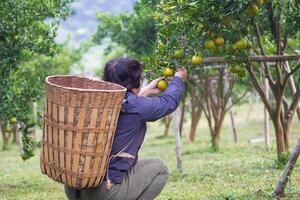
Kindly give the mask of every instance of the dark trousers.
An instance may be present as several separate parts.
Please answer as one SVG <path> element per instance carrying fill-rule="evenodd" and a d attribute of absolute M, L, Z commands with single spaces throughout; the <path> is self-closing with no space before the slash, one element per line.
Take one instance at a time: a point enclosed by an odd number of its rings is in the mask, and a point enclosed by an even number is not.
<path fill-rule="evenodd" d="M 106 187 L 106 182 L 104 182 L 97 187 L 83 190 L 80 191 L 80 200 L 152 200 L 159 195 L 166 183 L 168 178 L 168 169 L 162 160 L 157 158 L 152 158 L 150 159 L 145 159 L 139 160 L 137 164 L 128 171 L 123 180 L 121 184 L 113 184 L 109 191 Z M 74 189 L 69 187 L 65 185 L 65 191 L 67 196 L 69 200 L 76 200 L 75 195 L 76 193 Z"/>

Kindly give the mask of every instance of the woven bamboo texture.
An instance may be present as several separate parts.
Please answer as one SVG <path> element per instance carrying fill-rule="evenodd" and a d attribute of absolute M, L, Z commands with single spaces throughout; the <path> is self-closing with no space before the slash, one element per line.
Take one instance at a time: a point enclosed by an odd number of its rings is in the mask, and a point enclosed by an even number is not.
<path fill-rule="evenodd" d="M 42 146 L 40 161 L 40 167 L 42 172 L 54 180 L 68 185 L 74 188 L 79 189 L 95 187 L 101 183 L 105 177 L 110 153 L 113 139 L 119 114 L 126 90 L 124 87 L 112 83 L 75 76 L 51 76 L 46 78 L 46 87 L 44 120 Z"/>

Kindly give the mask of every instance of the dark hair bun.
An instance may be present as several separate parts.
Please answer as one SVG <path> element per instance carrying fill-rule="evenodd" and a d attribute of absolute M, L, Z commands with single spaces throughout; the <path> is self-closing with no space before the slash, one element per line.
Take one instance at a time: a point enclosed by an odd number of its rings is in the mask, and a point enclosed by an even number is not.
<path fill-rule="evenodd" d="M 140 86 L 140 82 L 143 69 L 141 64 L 136 60 L 127 58 L 117 58 L 107 62 L 104 69 L 103 80 L 106 81 L 118 84 L 127 88 L 128 92 L 134 88 L 139 88 Z"/>

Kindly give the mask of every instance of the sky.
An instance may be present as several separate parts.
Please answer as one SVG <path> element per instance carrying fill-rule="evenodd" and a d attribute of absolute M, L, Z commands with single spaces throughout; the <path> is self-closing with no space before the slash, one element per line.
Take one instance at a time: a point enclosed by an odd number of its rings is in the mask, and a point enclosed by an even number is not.
<path fill-rule="evenodd" d="M 75 14 L 66 20 L 61 23 L 57 33 L 56 41 L 59 43 L 63 43 L 68 40 L 68 48 L 76 48 L 80 46 L 80 42 L 90 39 L 93 33 L 95 33 L 97 29 L 97 25 L 96 14 L 101 11 L 106 12 L 110 12 L 116 14 L 123 12 L 131 12 L 133 7 L 134 0 L 77 0 L 72 6 L 75 10 Z M 104 55 L 104 51 L 105 45 L 100 45 L 98 46 L 94 46 L 91 48 L 83 55 L 79 65 L 75 65 L 71 67 L 71 74 L 78 75 L 82 75 L 94 77 L 96 71 L 104 65 L 103 61 Z"/>
<path fill-rule="evenodd" d="M 72 6 L 75 10 L 75 15 L 72 16 L 65 21 L 62 22 L 58 30 L 56 40 L 57 42 L 62 43 L 69 38 L 70 42 L 69 47 L 78 47 L 81 41 L 85 40 L 90 38 L 93 33 L 96 32 L 97 26 L 96 13 L 100 11 L 115 13 L 116 14 L 122 12 L 131 12 L 134 0 L 77 0 Z"/>

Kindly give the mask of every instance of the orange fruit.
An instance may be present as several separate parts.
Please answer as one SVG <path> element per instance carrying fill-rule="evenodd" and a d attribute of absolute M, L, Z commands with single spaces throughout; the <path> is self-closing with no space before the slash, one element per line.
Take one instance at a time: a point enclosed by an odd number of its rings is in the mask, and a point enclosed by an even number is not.
<path fill-rule="evenodd" d="M 163 80 L 160 80 L 157 85 L 157 88 L 162 91 L 163 91 L 167 88 L 168 84 L 167 81 Z"/>
<path fill-rule="evenodd" d="M 214 39 L 214 41 L 215 45 L 220 46 L 224 45 L 225 42 L 223 38 L 222 37 L 218 37 Z"/>
<path fill-rule="evenodd" d="M 211 31 L 210 32 L 209 30 L 208 35 L 210 38 L 214 38 L 215 37 L 215 33 Z"/>
<path fill-rule="evenodd" d="M 264 0 L 256 0 L 255 2 L 255 6 L 256 4 L 259 8 L 264 4 Z"/>
<path fill-rule="evenodd" d="M 253 4 L 252 4 L 248 6 L 247 9 L 247 14 L 252 17 L 256 16 L 259 12 L 259 7 L 257 5 Z"/>
<path fill-rule="evenodd" d="M 192 63 L 191 61 L 192 65 L 198 65 L 202 63 L 203 61 L 203 60 L 202 56 L 196 55 L 195 54 L 192 58 Z"/>
<path fill-rule="evenodd" d="M 247 40 L 243 39 L 238 40 L 235 44 L 235 47 L 238 49 L 243 50 L 241 49 L 246 49 L 247 47 Z"/>
<path fill-rule="evenodd" d="M 247 40 L 247 48 L 250 48 L 248 49 L 252 48 L 253 45 L 251 41 L 249 40 Z"/>
<path fill-rule="evenodd" d="M 215 48 L 215 44 L 213 40 L 207 40 L 206 42 L 205 40 L 204 47 L 207 49 L 214 49 Z"/>
<path fill-rule="evenodd" d="M 6 127 L 4 131 L 8 133 L 11 133 L 12 129 L 9 127 L 7 127 L 7 129 Z"/>
<path fill-rule="evenodd" d="M 223 19 L 223 25 L 228 26 L 229 26 L 231 22 L 231 18 L 227 16 L 226 15 Z"/>
<path fill-rule="evenodd" d="M 174 54 L 174 58 L 179 59 L 180 59 L 184 58 L 185 54 L 184 50 L 182 49 L 178 49 L 180 50 L 176 50 Z"/>
<path fill-rule="evenodd" d="M 160 42 L 159 44 L 158 42 L 157 48 L 160 49 L 165 49 L 166 48 L 166 44 L 165 46 L 164 44 Z"/>
<path fill-rule="evenodd" d="M 240 78 L 244 78 L 246 75 L 246 70 L 244 69 L 240 69 L 237 73 L 238 77 Z"/>
<path fill-rule="evenodd" d="M 12 117 L 10 120 L 10 123 L 14 125 L 15 123 L 16 125 L 17 119 L 16 117 Z"/>
<path fill-rule="evenodd" d="M 239 66 L 234 65 L 229 68 L 229 69 L 231 73 L 238 73 L 240 70 Z"/>
<path fill-rule="evenodd" d="M 166 68 L 165 68 L 163 72 L 163 76 L 168 77 L 172 77 L 174 73 L 173 69 L 172 69 L 168 67 Z"/>

